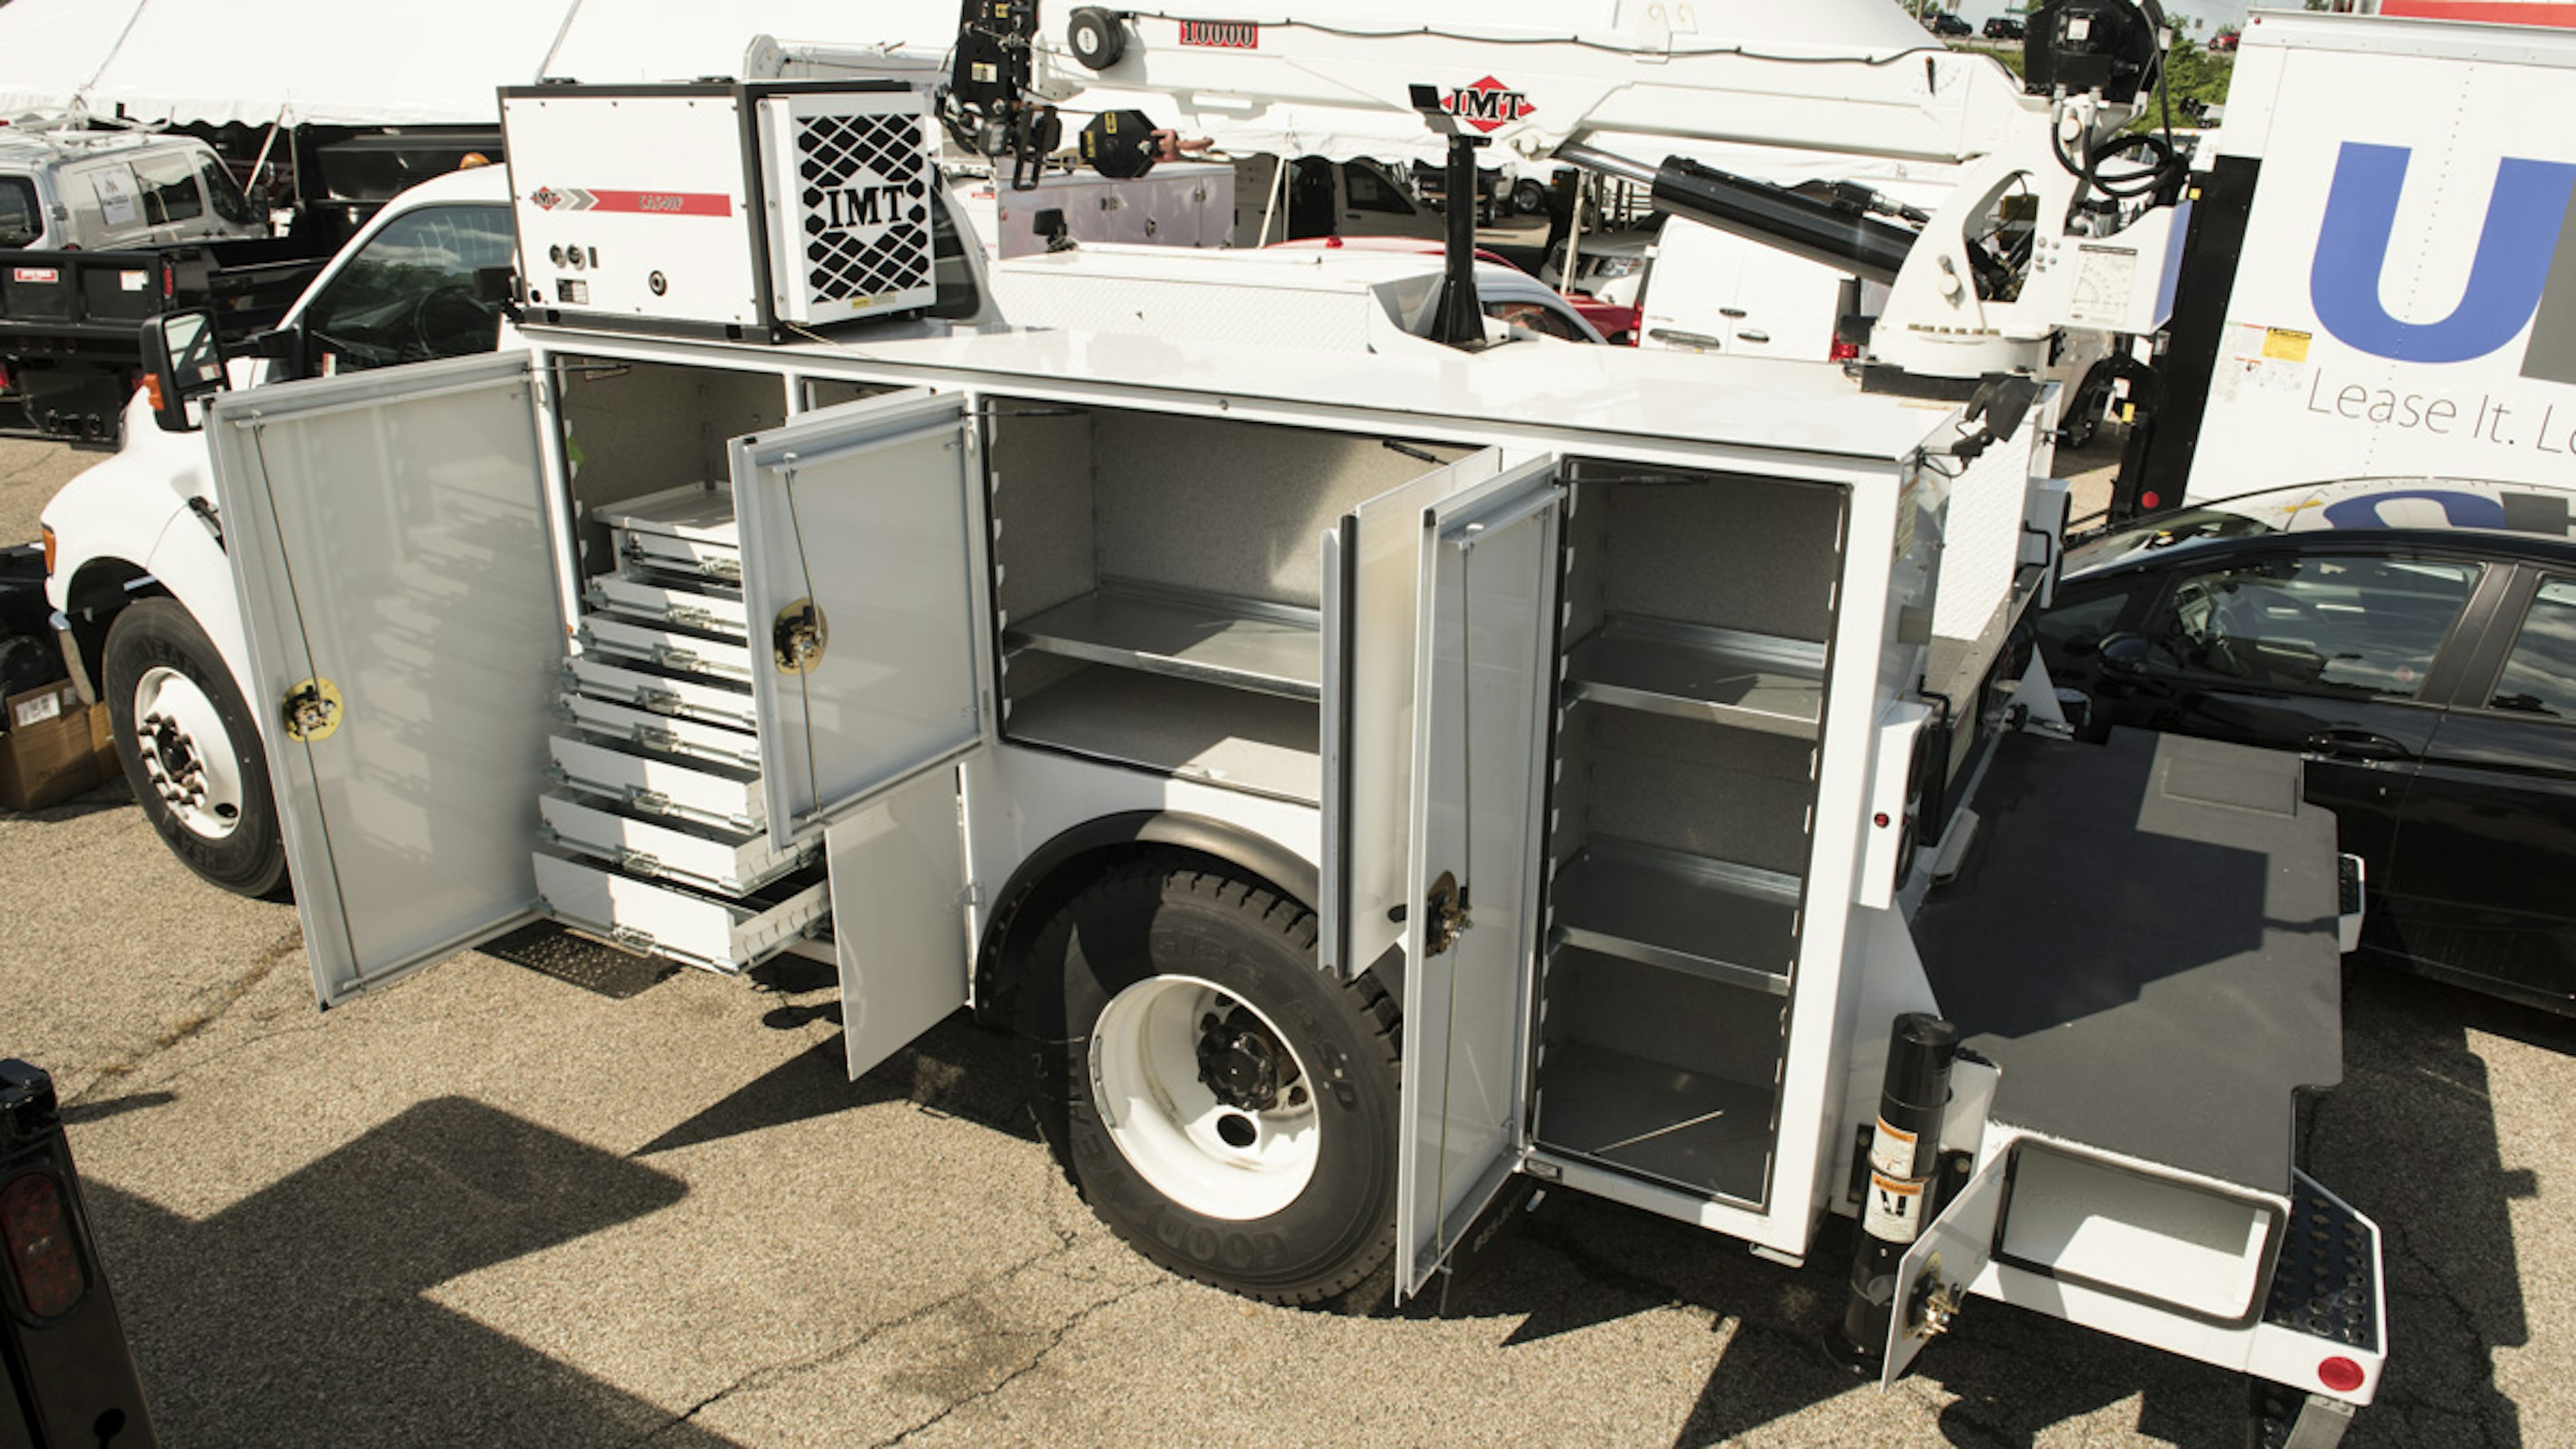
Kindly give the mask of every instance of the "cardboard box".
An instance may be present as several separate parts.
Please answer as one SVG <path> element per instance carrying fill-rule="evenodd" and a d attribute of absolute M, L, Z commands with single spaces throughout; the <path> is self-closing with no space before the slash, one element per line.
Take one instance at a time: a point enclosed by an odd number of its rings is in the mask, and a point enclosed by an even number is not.
<path fill-rule="evenodd" d="M 104 706 L 82 706 L 76 688 L 66 681 L 0 699 L 0 808 L 25 811 L 52 805 L 99 785 L 117 766 Z"/>

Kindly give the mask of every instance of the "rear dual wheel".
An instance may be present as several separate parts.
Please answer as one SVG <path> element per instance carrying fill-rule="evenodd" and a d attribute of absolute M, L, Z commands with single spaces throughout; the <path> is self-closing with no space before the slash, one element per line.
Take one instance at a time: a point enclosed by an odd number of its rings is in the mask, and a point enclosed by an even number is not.
<path fill-rule="evenodd" d="M 1021 1030 L 1031 1047 L 1039 1121 L 1070 1178 L 1103 1221 L 1141 1253 L 1170 1270 L 1230 1291 L 1280 1304 L 1373 1307 L 1384 1296 L 1393 1257 L 1398 1050 L 1396 1008 L 1372 977 L 1345 982 L 1317 969 L 1314 914 L 1259 883 L 1172 853 L 1126 861 L 1068 902 L 1036 937 L 1023 990 Z"/>

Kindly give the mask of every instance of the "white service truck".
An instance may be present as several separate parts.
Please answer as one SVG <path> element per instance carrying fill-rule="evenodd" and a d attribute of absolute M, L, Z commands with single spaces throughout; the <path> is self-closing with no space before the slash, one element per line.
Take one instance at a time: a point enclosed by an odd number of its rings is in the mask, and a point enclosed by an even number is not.
<path fill-rule="evenodd" d="M 1541 1186 L 1603 1194 L 1801 1261 L 1829 1211 L 1864 1219 L 1843 1346 L 1889 1378 L 1979 1294 L 2250 1373 L 2321 1444 L 2374 1392 L 2388 1349 L 2376 1230 L 2292 1163 L 2291 1090 L 2339 1075 L 2334 822 L 2300 805 L 2296 761 L 2161 736 L 2081 746 L 2046 728 L 2053 694 L 2005 640 L 2046 576 L 2063 495 L 2044 481 L 2046 394 L 2002 379 L 1964 405 L 1870 390 L 1838 367 L 1506 340 L 1462 352 L 1344 353 L 1104 333 L 992 330 L 931 320 L 928 137 L 909 160 L 886 92 L 704 86 L 505 92 L 524 288 L 523 350 L 231 391 L 186 317 L 164 327 L 168 420 L 203 405 L 256 719 L 321 1000 L 337 1003 L 537 917 L 722 972 L 798 951 L 837 966 L 854 1075 L 962 1007 L 1024 1036 L 1032 1102 L 1069 1175 L 1110 1227 L 1173 1272 L 1280 1303 L 1412 1296 L 1446 1280 Z M 2091 876 L 2172 875 L 2210 908 L 2140 920 L 2090 907 Z M 1984 776 L 1986 825 L 1960 806 Z"/>

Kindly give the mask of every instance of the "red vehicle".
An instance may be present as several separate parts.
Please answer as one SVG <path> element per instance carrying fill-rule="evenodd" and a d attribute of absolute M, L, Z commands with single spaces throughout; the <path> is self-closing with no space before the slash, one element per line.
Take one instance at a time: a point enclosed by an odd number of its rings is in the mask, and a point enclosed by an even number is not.
<path fill-rule="evenodd" d="M 2208 43 L 2207 47 L 2211 52 L 2232 53 L 2237 50 L 2239 41 L 2239 32 L 2233 28 L 2219 31 Z"/>
<path fill-rule="evenodd" d="M 1609 345 L 1635 346 L 1641 311 L 1640 307 L 1603 302 L 1581 293 L 1563 292 L 1556 294 Z M 1442 255 L 1444 244 L 1433 240 L 1387 236 L 1309 238 L 1276 243 L 1270 249 L 1350 249 Z M 1480 247 L 1474 257 L 1479 262 L 1527 272 L 1496 252 Z"/>

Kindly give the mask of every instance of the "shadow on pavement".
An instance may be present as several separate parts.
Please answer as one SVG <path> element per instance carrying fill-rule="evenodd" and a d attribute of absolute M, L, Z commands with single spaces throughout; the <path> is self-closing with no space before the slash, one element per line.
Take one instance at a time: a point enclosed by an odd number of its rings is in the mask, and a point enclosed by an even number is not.
<path fill-rule="evenodd" d="M 445 1098 L 421 1103 L 327 1156 L 204 1220 L 188 1220 L 93 1178 L 85 1190 L 157 1419 L 170 1440 L 212 1444 L 621 1444 L 657 1431 L 656 1444 L 709 1447 L 727 1442 L 427 1298 L 437 1284 L 643 1216 L 681 1200 L 683 1182 L 469 1099 Z"/>
<path fill-rule="evenodd" d="M 847 1080 L 845 1039 L 837 1035 L 826 1039 L 684 1121 L 636 1151 L 637 1158 L 888 1102 L 908 1101 L 926 1111 L 956 1117 L 1023 1140 L 1038 1140 L 1026 1107 L 1011 1038 L 977 1028 L 961 1010 L 854 1082 Z M 816 1009 L 783 1005 L 770 1015 Z"/>

